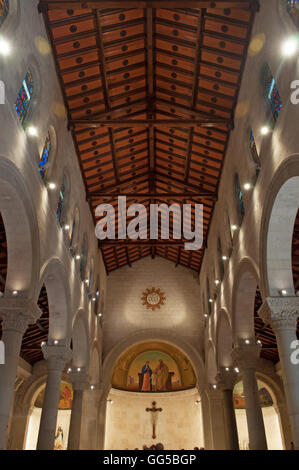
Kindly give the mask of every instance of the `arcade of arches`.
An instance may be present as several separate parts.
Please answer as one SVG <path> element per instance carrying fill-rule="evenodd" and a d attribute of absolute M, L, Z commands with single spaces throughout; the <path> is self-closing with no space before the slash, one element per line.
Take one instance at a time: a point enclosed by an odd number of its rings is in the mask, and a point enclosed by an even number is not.
<path fill-rule="evenodd" d="M 149 1 L 0 0 L 0 417 L 0 449 L 133 449 L 160 443 L 167 449 L 299 449 L 299 179 L 298 100 L 293 81 L 299 78 L 298 44 L 299 2 L 281 0 Z M 197 250 L 187 250 L 182 239 L 165 239 L 159 218 L 158 239 L 152 240 L 144 224 L 152 204 L 203 204 L 203 246 Z M 118 196 L 127 196 L 127 204 L 140 203 L 144 208 L 139 220 L 140 239 L 98 240 L 95 235 L 96 206 L 107 202 L 116 213 L 115 232 L 122 233 L 123 218 L 118 216 Z M 179 227 L 175 210 L 170 214 L 170 225 Z M 191 208 L 191 229 L 195 228 L 196 212 Z M 168 208 L 160 207 L 163 218 Z"/>

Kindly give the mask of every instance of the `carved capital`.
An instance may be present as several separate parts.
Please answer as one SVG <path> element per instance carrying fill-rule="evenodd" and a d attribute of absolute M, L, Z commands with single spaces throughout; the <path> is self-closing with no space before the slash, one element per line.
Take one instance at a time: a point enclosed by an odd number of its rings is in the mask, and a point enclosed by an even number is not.
<path fill-rule="evenodd" d="M 72 356 L 72 352 L 70 348 L 64 345 L 42 345 L 42 350 L 44 357 L 47 361 L 47 365 L 49 370 L 57 371 L 59 372 L 63 370 L 67 362 L 71 360 Z"/>
<path fill-rule="evenodd" d="M 232 352 L 232 357 L 234 365 L 242 370 L 251 369 L 256 369 L 258 360 L 259 360 L 261 349 L 261 345 L 253 344 L 243 344 L 245 345 L 235 347 Z"/>
<path fill-rule="evenodd" d="M 72 383 L 74 391 L 75 390 L 82 391 L 86 390 L 89 386 L 88 376 L 87 375 L 85 371 L 75 372 L 77 371 L 75 371 L 68 374 L 69 378 Z"/>
<path fill-rule="evenodd" d="M 258 314 L 266 324 L 270 324 L 274 331 L 277 331 L 281 329 L 292 329 L 296 330 L 297 323 L 297 319 L 299 315 L 299 298 L 294 296 L 290 297 L 268 297 L 259 310 Z"/>
<path fill-rule="evenodd" d="M 3 297 L 5 298 L 0 299 L 0 315 L 3 320 L 3 330 L 12 330 L 17 332 L 24 333 L 27 328 L 29 324 L 34 324 L 38 318 L 43 314 L 37 304 L 32 299 L 12 298 L 7 298 Z"/>
<path fill-rule="evenodd" d="M 235 384 L 237 380 L 238 376 L 237 372 L 234 369 L 221 367 L 219 371 L 216 376 L 217 386 L 218 384 L 219 389 L 224 390 L 233 390 Z"/>

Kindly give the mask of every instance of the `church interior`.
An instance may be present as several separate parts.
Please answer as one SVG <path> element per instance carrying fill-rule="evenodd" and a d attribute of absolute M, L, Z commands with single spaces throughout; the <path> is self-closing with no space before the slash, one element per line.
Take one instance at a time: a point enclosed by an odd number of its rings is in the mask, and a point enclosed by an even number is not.
<path fill-rule="evenodd" d="M 299 450 L 299 20 L 299 0 L 0 0 L 0 450 L 201 450 Z M 160 206 L 156 237 L 148 224 L 154 204 Z M 113 230 L 115 237 L 98 238 L 97 229 L 103 222 Z M 200 248 L 188 248 L 187 243 L 198 228 L 202 238 Z M 122 218 L 120 200 L 133 210 Z M 188 231 L 185 225 L 185 211 L 190 215 Z M 129 237 L 129 227 L 134 225 L 136 236 Z M 163 224 L 168 219 L 171 231 Z"/>

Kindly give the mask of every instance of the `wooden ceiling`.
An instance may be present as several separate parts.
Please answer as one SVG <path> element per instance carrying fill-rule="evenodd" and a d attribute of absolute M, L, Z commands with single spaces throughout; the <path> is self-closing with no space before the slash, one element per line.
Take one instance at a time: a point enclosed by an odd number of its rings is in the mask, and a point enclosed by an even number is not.
<path fill-rule="evenodd" d="M 253 21 L 259 3 L 251 0 L 213 1 L 139 1 L 88 1 L 40 0 L 39 9 L 43 14 L 68 115 L 68 124 L 73 136 L 91 210 L 94 217 L 96 205 L 105 202 L 113 204 L 117 212 L 117 195 L 127 195 L 128 204 L 135 202 L 143 204 L 149 210 L 150 203 L 189 203 L 202 202 L 204 206 L 204 237 L 206 241 L 215 202 L 229 135 L 231 130 Z M 111 240 L 100 243 L 107 272 L 111 271 L 148 255 L 158 255 L 197 271 L 200 269 L 205 243 L 202 250 L 184 251 L 183 240 L 161 240 L 161 230 L 157 241 L 150 240 L 148 232 L 146 240 Z M 194 206 L 192 212 L 194 225 Z M 116 214 L 116 231 L 118 226 Z"/>

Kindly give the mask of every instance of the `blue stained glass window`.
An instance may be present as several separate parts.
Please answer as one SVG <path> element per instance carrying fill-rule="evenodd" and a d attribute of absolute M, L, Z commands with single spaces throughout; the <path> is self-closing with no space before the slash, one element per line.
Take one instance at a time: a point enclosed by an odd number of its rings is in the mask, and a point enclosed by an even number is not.
<path fill-rule="evenodd" d="M 40 160 L 39 167 L 40 173 L 43 179 L 45 176 L 46 170 L 49 157 L 51 150 L 51 141 L 50 134 L 48 131 L 45 142 L 42 154 Z"/>
<path fill-rule="evenodd" d="M 3 24 L 8 14 L 9 10 L 9 0 L 0 0 L 0 26 Z"/>
<path fill-rule="evenodd" d="M 21 87 L 17 96 L 16 102 L 15 104 L 17 113 L 22 124 L 24 123 L 26 116 L 28 112 L 31 100 L 33 95 L 34 85 L 33 78 L 31 72 L 27 71 L 26 75 Z"/>
<path fill-rule="evenodd" d="M 264 94 L 267 108 L 268 116 L 269 117 L 271 126 L 274 127 L 282 107 L 282 103 L 280 95 L 277 87 L 276 82 L 271 72 L 269 65 L 266 62 L 263 67 L 263 76 Z"/>
<path fill-rule="evenodd" d="M 287 0 L 287 10 L 294 22 L 297 28 L 299 29 L 299 0 Z"/>
<path fill-rule="evenodd" d="M 60 224 L 62 221 L 62 215 L 65 196 L 66 191 L 65 184 L 63 183 L 60 189 L 59 196 L 56 213 L 57 218 Z"/>

